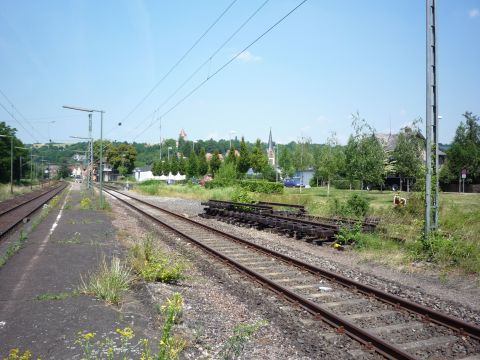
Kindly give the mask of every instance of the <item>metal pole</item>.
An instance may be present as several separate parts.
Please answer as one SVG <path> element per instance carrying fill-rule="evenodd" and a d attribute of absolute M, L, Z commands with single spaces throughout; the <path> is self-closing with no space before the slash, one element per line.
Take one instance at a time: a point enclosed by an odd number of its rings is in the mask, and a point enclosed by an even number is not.
<path fill-rule="evenodd" d="M 161 133 L 162 127 L 162 121 L 161 123 L 162 118 L 160 116 L 160 125 L 159 123 L 160 136 L 159 141 L 160 139 L 159 145 L 160 151 L 159 149 L 160 160 L 161 162 L 162 158 L 162 137 Z"/>
<path fill-rule="evenodd" d="M 88 114 L 89 120 L 89 128 L 90 148 L 90 164 L 89 175 L 88 188 L 91 189 L 92 189 L 93 173 L 93 147 L 92 128 L 92 114 L 90 113 Z"/>
<path fill-rule="evenodd" d="M 33 188 L 33 184 L 32 186 L 33 180 L 33 146 L 30 148 L 31 152 L 31 156 L 30 173 L 30 185 L 31 191 Z"/>
<path fill-rule="evenodd" d="M 19 159 L 19 179 L 21 182 L 22 176 L 22 156 L 20 156 Z"/>
<path fill-rule="evenodd" d="M 437 43 L 436 20 L 436 0 L 433 0 L 432 7 L 432 15 L 431 34 L 432 44 L 431 49 L 432 55 L 431 59 L 433 63 L 431 65 L 432 76 L 431 78 L 433 82 L 432 86 L 433 98 L 432 111 L 433 109 L 433 136 L 435 151 L 435 159 L 433 164 L 434 168 L 433 173 L 435 182 L 434 185 L 434 220 L 433 229 L 438 231 L 439 225 L 439 146 L 439 122 L 441 118 L 439 115 L 438 96 L 437 69 L 438 71 L 437 56 Z"/>
<path fill-rule="evenodd" d="M 13 136 L 11 136 L 11 157 L 10 175 L 10 179 L 11 187 L 10 185 L 11 194 L 13 194 Z"/>
<path fill-rule="evenodd" d="M 433 59 L 434 41 L 433 37 L 434 27 L 433 19 L 435 11 L 435 0 L 427 0 L 426 5 L 426 29 L 427 33 L 426 54 L 426 160 L 426 173 L 425 206 L 425 216 L 424 239 L 428 241 L 431 229 L 431 192 L 432 188 L 431 184 L 432 178 L 432 156 L 431 152 L 432 140 L 432 125 L 434 114 L 434 104 L 433 74 Z"/>
<path fill-rule="evenodd" d="M 104 111 L 100 111 L 101 116 L 101 120 L 100 141 L 100 167 L 99 171 L 100 179 L 100 208 L 102 209 L 104 208 L 103 203 L 103 115 Z"/>

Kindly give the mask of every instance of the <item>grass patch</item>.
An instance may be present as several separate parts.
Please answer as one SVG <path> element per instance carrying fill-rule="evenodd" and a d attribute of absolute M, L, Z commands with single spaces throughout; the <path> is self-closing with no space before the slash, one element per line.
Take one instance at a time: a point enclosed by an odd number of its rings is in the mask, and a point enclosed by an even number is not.
<path fill-rule="evenodd" d="M 18 252 L 22 247 L 24 243 L 28 238 L 27 234 L 25 232 L 21 231 L 20 230 L 20 234 L 17 240 L 16 239 L 13 243 L 9 244 L 6 250 L 3 254 L 0 255 L 0 268 L 4 266 L 10 258 Z"/>
<path fill-rule="evenodd" d="M 82 285 L 80 289 L 81 293 L 92 295 L 111 303 L 117 305 L 120 303 L 124 294 L 128 289 L 133 279 L 131 272 L 131 268 L 125 264 L 121 262 L 119 258 L 113 257 L 109 264 L 104 258 L 97 272 L 89 274 L 88 278 L 85 282 L 82 277 Z"/>
<path fill-rule="evenodd" d="M 132 246 L 130 253 L 130 259 L 132 266 L 137 274 L 143 278 L 146 282 L 154 282 L 175 283 L 186 278 L 184 272 L 186 268 L 185 262 L 175 258 L 169 254 L 162 252 L 159 248 L 155 246 L 154 238 L 153 234 L 147 234 L 140 243 Z"/>
<path fill-rule="evenodd" d="M 51 293 L 46 293 L 37 295 L 34 299 L 35 300 L 41 301 L 54 300 L 64 300 L 71 297 L 78 296 L 78 291 L 75 291 L 71 292 Z"/>
<path fill-rule="evenodd" d="M 233 331 L 233 335 L 226 341 L 221 350 L 219 354 L 221 358 L 226 360 L 235 359 L 239 357 L 244 348 L 246 344 L 252 337 L 257 331 L 268 324 L 268 322 L 264 320 L 258 321 L 252 324 L 239 324 L 235 327 Z"/>

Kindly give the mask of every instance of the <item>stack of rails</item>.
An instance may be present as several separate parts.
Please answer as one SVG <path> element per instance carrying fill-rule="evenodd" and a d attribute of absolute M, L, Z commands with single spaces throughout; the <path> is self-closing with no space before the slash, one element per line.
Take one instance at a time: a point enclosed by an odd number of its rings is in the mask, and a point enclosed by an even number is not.
<path fill-rule="evenodd" d="M 204 213 L 200 215 L 207 218 L 214 218 L 237 224 L 245 224 L 260 230 L 271 229 L 279 233 L 298 239 L 303 239 L 309 242 L 320 245 L 325 242 L 330 242 L 335 240 L 335 236 L 342 227 L 355 225 L 358 221 L 346 218 L 326 218 L 307 215 L 304 206 L 278 203 L 273 203 L 261 202 L 254 204 L 243 203 L 215 200 L 210 200 L 201 204 L 205 206 Z M 373 231 L 377 223 L 370 219 L 362 222 L 362 227 L 363 231 Z M 298 211 L 284 210 L 274 210 L 274 207 L 280 207 L 284 209 L 294 209 Z"/>

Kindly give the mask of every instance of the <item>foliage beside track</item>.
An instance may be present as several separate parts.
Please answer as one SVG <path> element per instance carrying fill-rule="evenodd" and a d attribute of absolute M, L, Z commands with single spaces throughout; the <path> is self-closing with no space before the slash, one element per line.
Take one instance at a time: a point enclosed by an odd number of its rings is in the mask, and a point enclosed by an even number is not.
<path fill-rule="evenodd" d="M 283 194 L 268 194 L 256 193 L 231 187 L 208 189 L 195 185 L 165 185 L 146 182 L 136 187 L 139 191 L 153 195 L 187 198 L 201 201 L 210 199 L 231 200 L 242 202 L 261 201 L 285 203 L 304 205 L 310 214 L 322 216 L 340 215 L 351 216 L 355 213 L 363 215 L 368 208 L 367 216 L 379 217 L 380 223 L 375 233 L 360 235 L 356 240 L 355 250 L 367 258 L 379 262 L 402 267 L 414 265 L 414 268 L 431 267 L 446 271 L 458 270 L 462 272 L 480 274 L 480 194 L 470 194 L 440 193 L 440 217 L 441 231 L 436 234 L 427 242 L 422 242 L 421 237 L 423 228 L 424 200 L 421 193 L 402 193 L 401 196 L 407 198 L 407 206 L 403 208 L 393 208 L 393 192 L 349 190 L 331 189 L 328 197 L 326 188 L 296 189 L 285 189 Z"/>

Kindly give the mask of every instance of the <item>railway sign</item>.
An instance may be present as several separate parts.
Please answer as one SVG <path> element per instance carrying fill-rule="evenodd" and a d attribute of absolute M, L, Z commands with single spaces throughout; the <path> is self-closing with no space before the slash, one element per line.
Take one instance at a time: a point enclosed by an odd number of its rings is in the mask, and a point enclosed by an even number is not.
<path fill-rule="evenodd" d="M 462 179 L 465 179 L 467 176 L 467 171 L 466 169 L 462 169 L 461 175 Z"/>

